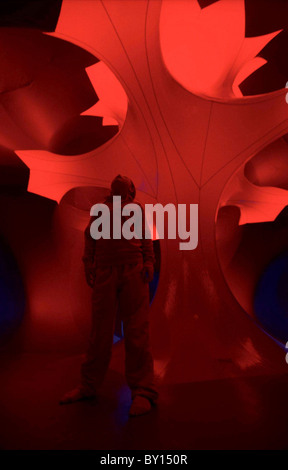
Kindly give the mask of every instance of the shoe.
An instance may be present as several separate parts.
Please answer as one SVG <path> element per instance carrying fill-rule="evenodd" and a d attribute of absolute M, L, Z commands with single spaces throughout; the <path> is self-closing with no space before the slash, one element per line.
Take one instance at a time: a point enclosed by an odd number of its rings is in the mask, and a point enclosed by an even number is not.
<path fill-rule="evenodd" d="M 137 416 L 145 414 L 151 411 L 152 407 L 151 403 L 149 399 L 144 397 L 145 396 L 136 395 L 133 401 L 129 411 L 129 416 Z"/>
<path fill-rule="evenodd" d="M 92 399 L 96 398 L 96 394 L 90 393 L 91 392 L 86 392 L 80 387 L 78 387 L 65 394 L 59 402 L 60 405 L 66 404 L 75 403 L 74 402 Z"/>

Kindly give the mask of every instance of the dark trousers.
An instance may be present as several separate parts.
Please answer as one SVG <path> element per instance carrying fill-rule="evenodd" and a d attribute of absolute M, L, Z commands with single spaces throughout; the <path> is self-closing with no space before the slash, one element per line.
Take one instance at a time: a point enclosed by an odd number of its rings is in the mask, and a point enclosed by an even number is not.
<path fill-rule="evenodd" d="M 116 314 L 118 306 L 123 323 L 125 347 L 125 375 L 132 394 L 132 399 L 137 395 L 145 396 L 153 403 L 157 402 L 158 395 L 155 384 L 153 362 L 150 346 L 149 335 L 149 285 L 143 281 L 141 273 L 144 263 L 134 263 L 116 266 L 100 267 L 96 268 L 96 276 L 92 296 L 92 328 L 86 358 L 81 367 L 82 386 L 89 393 L 96 393 L 102 383 L 110 362 L 112 349 Z"/>

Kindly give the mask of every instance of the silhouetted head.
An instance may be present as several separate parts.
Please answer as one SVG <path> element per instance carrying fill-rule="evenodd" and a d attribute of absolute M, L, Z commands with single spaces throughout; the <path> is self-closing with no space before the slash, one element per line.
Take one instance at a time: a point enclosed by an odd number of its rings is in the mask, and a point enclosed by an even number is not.
<path fill-rule="evenodd" d="M 128 200 L 133 201 L 136 195 L 136 190 L 133 181 L 129 178 L 125 176 L 119 175 L 117 175 L 113 180 L 111 184 L 111 195 L 114 196 L 121 196 L 122 201 L 124 200 Z"/>

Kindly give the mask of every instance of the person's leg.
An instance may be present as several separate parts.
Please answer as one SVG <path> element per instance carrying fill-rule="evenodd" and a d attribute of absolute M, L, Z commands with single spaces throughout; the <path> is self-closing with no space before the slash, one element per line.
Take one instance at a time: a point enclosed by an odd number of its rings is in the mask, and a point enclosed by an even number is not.
<path fill-rule="evenodd" d="M 81 383 L 83 388 L 90 392 L 91 391 L 96 393 L 99 387 L 102 383 L 110 362 L 113 342 L 113 337 L 117 307 L 117 272 L 114 266 L 96 269 L 96 276 L 92 296 L 92 327 L 86 357 L 81 367 Z"/>
<path fill-rule="evenodd" d="M 121 287 L 119 297 L 119 302 L 123 325 L 126 357 L 125 358 L 125 371 L 126 379 L 131 391 L 133 402 L 136 397 L 143 397 L 149 400 L 151 404 L 156 404 L 158 396 L 155 383 L 153 358 L 151 351 L 149 333 L 149 285 L 142 280 L 141 272 L 143 267 L 142 263 L 131 265 L 125 265 L 121 277 Z"/>
<path fill-rule="evenodd" d="M 117 270 L 112 267 L 105 267 L 96 269 L 96 274 L 92 295 L 92 324 L 89 343 L 84 361 L 81 367 L 81 384 L 62 398 L 61 404 L 69 403 L 96 396 L 98 389 L 102 383 L 110 362 L 113 340 L 114 326 L 117 307 Z"/>

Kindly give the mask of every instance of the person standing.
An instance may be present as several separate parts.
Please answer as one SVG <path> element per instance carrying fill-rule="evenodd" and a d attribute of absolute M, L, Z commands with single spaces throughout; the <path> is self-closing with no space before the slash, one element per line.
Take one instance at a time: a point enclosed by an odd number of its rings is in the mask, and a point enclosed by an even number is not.
<path fill-rule="evenodd" d="M 149 412 L 158 401 L 158 393 L 155 383 L 154 366 L 150 343 L 149 330 L 149 283 L 153 278 L 155 260 L 152 240 L 144 236 L 127 240 L 123 237 L 116 239 L 110 239 L 101 238 L 96 240 L 91 237 L 90 229 L 95 217 L 91 217 L 89 223 L 84 232 L 85 244 L 83 259 L 87 283 L 92 287 L 92 325 L 89 343 L 85 359 L 81 367 L 81 382 L 79 386 L 64 396 L 59 403 L 64 404 L 95 397 L 103 381 L 110 363 L 116 314 L 119 307 L 123 326 L 125 349 L 125 372 L 126 380 L 131 390 L 132 402 L 129 412 L 130 417 Z M 135 186 L 130 178 L 119 175 L 111 182 L 111 192 L 104 202 L 108 207 L 111 220 L 113 224 L 113 196 L 121 196 L 121 208 L 135 200 L 136 193 Z M 133 202 L 140 205 L 143 214 L 142 227 L 145 227 L 145 217 L 140 203 Z M 121 224 L 128 218 L 122 215 Z"/>

